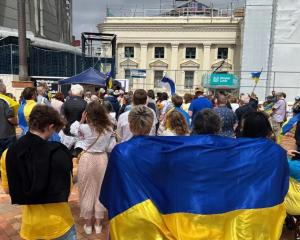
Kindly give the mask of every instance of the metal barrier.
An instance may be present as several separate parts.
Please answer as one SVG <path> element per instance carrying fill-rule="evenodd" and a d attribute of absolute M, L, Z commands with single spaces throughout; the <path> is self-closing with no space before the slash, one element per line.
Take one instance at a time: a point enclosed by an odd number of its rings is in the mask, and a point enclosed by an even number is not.
<path fill-rule="evenodd" d="M 77 74 L 91 67 L 93 67 L 100 70 L 100 65 L 106 65 L 100 57 L 87 57 L 84 66 L 82 56 L 77 52 L 73 52 L 49 50 L 30 46 L 28 53 L 28 58 L 29 76 L 65 77 L 69 77 Z M 239 89 L 230 91 L 238 93 L 250 93 L 254 91 L 261 99 L 270 94 L 272 90 L 284 92 L 292 98 L 300 94 L 300 72 L 285 72 L 281 71 L 271 72 L 262 72 L 260 80 L 254 89 L 255 83 L 252 79 L 251 72 L 257 71 L 257 69 L 252 71 L 232 71 L 228 70 L 228 73 L 233 74 L 240 80 Z M 190 69 L 182 70 L 168 70 L 164 71 L 160 69 L 151 68 L 146 70 L 146 79 L 131 79 L 123 74 L 124 69 L 117 69 L 117 77 L 123 79 L 127 77 L 131 83 L 130 85 L 131 89 L 143 88 L 144 89 L 154 89 L 160 92 L 163 88 L 160 82 L 161 78 L 166 74 L 175 81 L 178 91 L 182 93 L 187 92 L 194 92 L 195 87 L 202 86 L 202 79 L 204 75 L 212 73 L 214 71 L 194 70 Z M 18 63 L 18 46 L 12 44 L 4 46 L 0 46 L 0 74 L 11 74 L 18 75 L 19 68 Z M 191 77 L 188 81 L 185 73 L 190 72 Z M 155 76 L 155 71 L 161 72 Z M 155 77 L 157 81 L 154 81 Z"/>

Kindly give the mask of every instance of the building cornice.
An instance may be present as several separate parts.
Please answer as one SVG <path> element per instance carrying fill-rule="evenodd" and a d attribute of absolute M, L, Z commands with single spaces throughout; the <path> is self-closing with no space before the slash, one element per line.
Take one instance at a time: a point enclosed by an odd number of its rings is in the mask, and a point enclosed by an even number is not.
<path fill-rule="evenodd" d="M 205 26 L 196 26 L 198 25 L 192 26 L 174 26 L 162 25 L 158 24 L 156 25 L 147 26 L 143 25 L 133 25 L 135 26 L 127 25 L 108 25 L 104 27 L 99 29 L 101 33 L 102 32 L 144 32 L 142 31 L 151 32 L 237 32 L 238 28 L 238 26 L 237 25 L 231 26 L 222 25 L 218 26 L 213 26 L 209 25 Z"/>
<path fill-rule="evenodd" d="M 220 45 L 218 44 L 226 45 L 230 45 L 235 46 L 236 44 L 236 39 L 232 38 L 217 38 L 219 39 L 213 38 L 202 38 L 196 37 L 187 39 L 183 37 L 181 38 L 176 38 L 176 42 L 180 45 L 208 45 L 207 43 L 207 42 L 211 43 L 209 45 Z M 147 37 L 143 38 L 136 38 L 132 39 L 132 37 L 120 37 L 117 44 L 137 44 L 142 41 L 147 39 L 148 41 L 147 45 L 152 44 L 171 44 L 171 46 L 174 39 L 175 38 L 151 38 Z"/>

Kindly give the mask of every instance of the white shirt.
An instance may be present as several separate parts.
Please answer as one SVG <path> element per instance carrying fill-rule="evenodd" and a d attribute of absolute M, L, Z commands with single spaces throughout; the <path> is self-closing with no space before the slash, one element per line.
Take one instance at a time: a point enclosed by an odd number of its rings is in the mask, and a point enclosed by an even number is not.
<path fill-rule="evenodd" d="M 120 138 L 121 142 L 127 141 L 133 137 L 133 135 L 129 127 L 128 116 L 130 112 L 131 111 L 127 111 L 119 116 L 119 117 L 117 125 L 117 130 L 116 130 Z M 156 130 L 156 125 L 158 121 L 156 117 L 156 113 L 150 108 L 149 108 L 153 114 L 154 118 L 153 124 L 149 135 L 151 136 L 155 136 Z"/>
<path fill-rule="evenodd" d="M 166 114 L 171 103 L 166 100 L 162 101 L 161 104 L 163 104 L 163 108 L 161 112 L 161 114 Z"/>
<path fill-rule="evenodd" d="M 230 104 L 233 112 L 234 112 L 240 107 L 238 103 L 232 103 Z"/>
<path fill-rule="evenodd" d="M 51 100 L 51 106 L 60 113 L 61 112 L 61 108 L 63 104 L 64 103 L 54 98 Z"/>
<path fill-rule="evenodd" d="M 81 148 L 86 151 L 96 140 L 98 136 L 99 136 L 97 132 L 91 128 L 88 124 L 80 124 L 80 122 L 76 121 L 71 125 L 70 130 L 71 134 L 75 135 L 76 139 L 75 148 Z M 113 131 L 105 131 L 99 138 L 95 144 L 88 150 L 88 152 L 93 153 L 111 152 L 114 147 L 116 144 L 116 140 L 114 136 L 112 135 Z"/>

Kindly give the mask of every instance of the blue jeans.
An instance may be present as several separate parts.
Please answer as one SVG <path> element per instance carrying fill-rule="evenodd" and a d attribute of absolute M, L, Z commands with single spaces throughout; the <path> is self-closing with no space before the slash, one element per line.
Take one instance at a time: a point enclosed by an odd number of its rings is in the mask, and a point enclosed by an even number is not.
<path fill-rule="evenodd" d="M 67 233 L 66 233 L 62 236 L 54 240 L 77 240 L 77 236 L 75 226 L 74 224 Z"/>

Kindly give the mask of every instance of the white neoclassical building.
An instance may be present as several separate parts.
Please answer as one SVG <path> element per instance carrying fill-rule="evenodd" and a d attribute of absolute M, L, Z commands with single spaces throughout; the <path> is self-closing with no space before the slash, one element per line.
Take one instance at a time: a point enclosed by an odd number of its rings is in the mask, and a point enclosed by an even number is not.
<path fill-rule="evenodd" d="M 235 17 L 234 14 L 226 15 L 214 10 L 214 13 L 204 14 L 202 12 L 199 14 L 173 14 L 153 16 L 137 16 L 123 17 L 109 16 L 105 18 L 104 22 L 98 25 L 100 33 L 112 33 L 117 35 L 117 73 L 116 78 L 123 79 L 131 79 L 131 87 L 134 89 L 141 87 L 148 89 L 159 88 L 162 77 L 166 74 L 175 81 L 179 92 L 189 91 L 195 87 L 202 85 L 202 76 L 218 68 L 218 71 L 229 72 L 240 71 L 241 31 L 241 17 Z M 146 79 L 132 79 L 130 76 L 130 69 L 146 69 Z"/>

